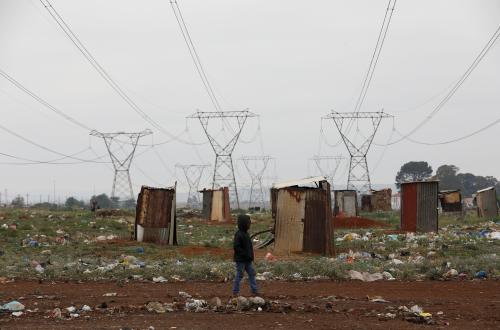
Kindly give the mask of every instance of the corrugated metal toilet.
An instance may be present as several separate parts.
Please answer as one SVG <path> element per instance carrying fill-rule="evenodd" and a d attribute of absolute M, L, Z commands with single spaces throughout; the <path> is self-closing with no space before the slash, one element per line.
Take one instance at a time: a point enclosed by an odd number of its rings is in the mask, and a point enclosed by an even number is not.
<path fill-rule="evenodd" d="M 401 230 L 413 232 L 438 232 L 438 205 L 439 183 L 438 181 L 419 181 L 417 182 L 411 182 L 401 183 Z"/>
<path fill-rule="evenodd" d="M 324 177 L 316 177 L 299 180 L 274 184 L 271 190 L 273 215 L 275 222 L 274 234 L 275 240 L 274 250 L 279 253 L 308 252 L 329 255 L 333 254 L 332 239 L 332 230 L 331 223 L 332 219 L 330 185 Z"/>

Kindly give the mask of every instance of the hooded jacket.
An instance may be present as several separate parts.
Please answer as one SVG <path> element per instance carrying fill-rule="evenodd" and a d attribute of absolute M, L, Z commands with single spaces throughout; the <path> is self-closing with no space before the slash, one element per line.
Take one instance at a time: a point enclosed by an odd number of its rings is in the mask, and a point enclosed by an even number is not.
<path fill-rule="evenodd" d="M 250 217 L 245 214 L 239 214 L 238 217 L 238 230 L 235 234 L 233 243 L 234 253 L 234 262 L 252 262 L 254 259 L 253 247 L 252 242 L 248 233 L 248 230 L 250 226 Z"/>

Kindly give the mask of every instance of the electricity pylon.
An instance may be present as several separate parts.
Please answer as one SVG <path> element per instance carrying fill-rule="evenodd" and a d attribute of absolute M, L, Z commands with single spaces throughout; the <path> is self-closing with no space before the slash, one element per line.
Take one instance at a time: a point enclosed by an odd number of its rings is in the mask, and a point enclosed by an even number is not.
<path fill-rule="evenodd" d="M 95 130 L 91 131 L 90 135 L 101 138 L 103 139 L 112 162 L 114 169 L 114 177 L 111 195 L 111 198 L 119 201 L 134 200 L 134 196 L 132 186 L 129 170 L 140 138 L 152 134 L 151 130 L 147 129 L 140 132 L 134 133 L 121 132 L 109 133 L 102 133 Z M 119 139 L 120 136 L 129 139 L 124 141 Z M 112 150 L 112 147 L 116 145 L 120 147 Z M 124 149 L 127 145 L 128 150 Z"/>
<path fill-rule="evenodd" d="M 316 155 L 309 160 L 313 161 L 320 175 L 326 177 L 330 183 L 333 190 L 335 176 L 341 162 L 345 158 L 342 156 L 322 156 Z"/>
<path fill-rule="evenodd" d="M 186 206 L 193 209 L 200 208 L 201 204 L 199 198 L 198 191 L 199 187 L 199 183 L 203 174 L 204 169 L 210 165 L 201 165 L 191 164 L 187 165 L 181 164 L 176 164 L 175 166 L 182 169 L 189 187 L 188 197 Z"/>
<path fill-rule="evenodd" d="M 231 194 L 232 200 L 236 202 L 237 208 L 240 208 L 236 181 L 234 172 L 234 168 L 232 159 L 232 155 L 246 121 L 250 117 L 257 117 L 257 115 L 247 110 L 241 111 L 226 111 L 204 112 L 199 111 L 186 118 L 194 118 L 199 120 L 210 143 L 214 151 L 216 156 L 213 175 L 212 185 L 212 189 L 228 186 Z M 211 134 L 208 127 L 210 120 L 220 119 L 224 125 L 227 119 L 231 119 L 236 120 L 237 128 L 230 127 L 231 129 L 229 141 L 222 142 L 217 140 L 218 136 Z"/>
<path fill-rule="evenodd" d="M 251 178 L 251 184 L 248 205 L 249 210 L 253 206 L 260 205 L 264 210 L 265 206 L 264 195 L 264 191 L 262 181 L 265 172 L 270 160 L 273 158 L 269 156 L 246 156 L 241 158 L 244 164 L 247 171 Z"/>
<path fill-rule="evenodd" d="M 394 117 L 382 111 L 378 112 L 337 112 L 333 111 L 324 118 L 333 120 L 350 155 L 349 174 L 346 188 L 356 190 L 362 193 L 371 193 L 371 183 L 367 161 L 367 154 L 369 150 L 382 119 Z M 364 135 L 361 143 L 355 144 L 354 140 L 348 136 L 354 120 L 358 121 L 362 119 L 370 121 L 372 128 L 370 134 Z M 345 120 L 349 120 L 349 124 L 344 127 Z M 361 135 L 356 133 L 356 136 Z"/>

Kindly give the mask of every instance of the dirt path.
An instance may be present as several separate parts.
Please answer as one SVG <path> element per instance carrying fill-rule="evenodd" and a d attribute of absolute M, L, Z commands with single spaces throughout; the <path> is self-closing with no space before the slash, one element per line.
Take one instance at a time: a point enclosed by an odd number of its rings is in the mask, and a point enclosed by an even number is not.
<path fill-rule="evenodd" d="M 18 281 L 0 285 L 0 302 L 7 302 L 14 299 L 21 301 L 27 308 L 38 312 L 25 312 L 21 317 L 15 317 L 7 313 L 0 314 L 0 329 L 118 329 L 122 328 L 145 329 L 152 325 L 156 329 L 372 329 L 422 329 L 426 328 L 455 329 L 500 329 L 500 281 L 406 282 L 378 282 L 372 283 L 350 282 L 283 282 L 269 281 L 260 283 L 264 298 L 290 304 L 292 311 L 285 313 L 259 312 L 255 311 L 226 313 L 207 312 L 199 313 L 180 311 L 162 314 L 147 311 L 143 306 L 150 301 L 171 302 L 178 298 L 178 291 L 185 291 L 198 298 L 209 300 L 217 295 L 224 303 L 230 299 L 230 283 L 209 283 L 199 282 L 177 283 L 147 283 L 133 282 L 129 283 L 99 282 L 71 283 L 53 282 Z M 411 323 L 401 318 L 385 321 L 378 320 L 377 313 L 386 313 L 389 306 L 398 307 L 402 305 L 411 306 L 416 304 L 434 315 L 435 325 L 428 325 Z M 80 307 L 85 304 L 95 309 L 75 319 L 61 320 L 48 317 L 55 307 L 63 309 L 72 305 Z M 333 312 L 325 309 L 325 299 L 329 296 L 336 296 L 337 300 L 333 302 Z M 366 296 L 381 296 L 390 303 L 375 303 L 367 300 Z M 95 306 L 106 302 L 107 308 L 96 311 Z M 116 297 L 103 297 L 108 292 L 117 292 Z M 249 291 L 242 291 L 245 296 Z M 437 315 L 442 310 L 443 316 Z M 242 283 L 246 290 L 246 283 Z"/>

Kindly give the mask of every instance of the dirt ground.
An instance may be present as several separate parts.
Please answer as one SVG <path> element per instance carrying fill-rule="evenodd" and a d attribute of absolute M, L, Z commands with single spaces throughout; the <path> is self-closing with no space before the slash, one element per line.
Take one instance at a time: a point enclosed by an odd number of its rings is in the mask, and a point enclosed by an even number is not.
<path fill-rule="evenodd" d="M 212 312 L 198 313 L 179 311 L 161 314 L 147 311 L 143 306 L 150 301 L 170 302 L 179 298 L 178 291 L 185 291 L 197 298 L 209 300 L 218 295 L 224 303 L 230 299 L 231 284 L 207 282 L 162 283 L 140 282 L 88 282 L 80 283 L 17 281 L 0 285 L 0 301 L 6 302 L 15 299 L 21 301 L 27 309 L 39 311 L 26 312 L 18 318 L 6 313 L 0 314 L 0 329 L 146 329 L 151 326 L 157 329 L 358 329 L 422 329 L 426 328 L 453 329 L 500 329 L 500 281 L 479 281 L 374 282 L 368 283 L 350 281 L 338 282 L 331 281 L 293 282 L 266 281 L 259 283 L 264 298 L 291 304 L 292 311 L 285 313 L 259 312 L 255 311 L 223 313 Z M 435 325 L 411 323 L 401 318 L 385 321 L 378 320 L 377 313 L 385 313 L 389 306 L 397 307 L 404 305 L 410 307 L 416 303 L 434 316 Z M 80 307 L 84 304 L 91 306 L 93 310 L 75 319 L 56 319 L 48 317 L 55 306 L 63 309 L 72 305 Z M 329 296 L 337 296 L 331 311 L 325 310 L 325 299 Z M 367 296 L 383 296 L 387 303 L 368 302 Z M 249 295 L 247 283 L 243 283 L 243 295 Z M 96 310 L 96 306 L 106 302 L 107 308 Z M 117 292 L 115 297 L 102 296 L 110 292 Z"/>

